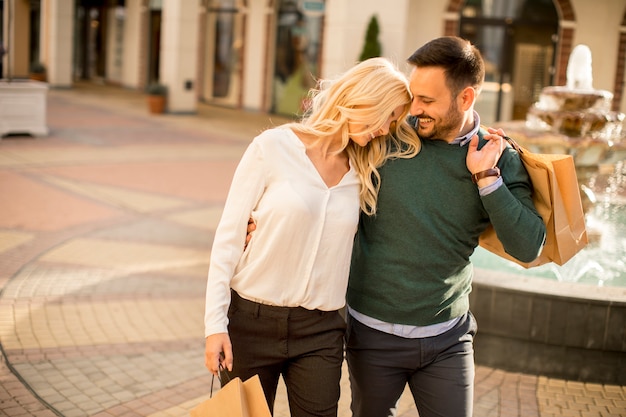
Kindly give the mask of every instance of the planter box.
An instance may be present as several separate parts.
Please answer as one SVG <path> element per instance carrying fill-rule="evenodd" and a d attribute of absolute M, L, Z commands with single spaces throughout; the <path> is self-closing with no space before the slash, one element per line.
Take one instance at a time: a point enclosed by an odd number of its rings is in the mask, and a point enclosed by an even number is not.
<path fill-rule="evenodd" d="M 0 138 L 5 135 L 12 133 L 19 133 L 30 134 L 34 136 L 44 136 L 48 134 L 48 129 L 46 124 L 47 98 L 48 84 L 42 82 L 30 80 L 14 80 L 10 82 L 7 80 L 0 80 Z"/>

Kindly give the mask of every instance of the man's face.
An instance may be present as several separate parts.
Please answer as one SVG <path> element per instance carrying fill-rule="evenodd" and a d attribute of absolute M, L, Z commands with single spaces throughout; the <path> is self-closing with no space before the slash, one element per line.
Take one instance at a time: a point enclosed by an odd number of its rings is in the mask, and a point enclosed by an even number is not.
<path fill-rule="evenodd" d="M 445 76 L 443 68 L 437 67 L 414 67 L 410 76 L 410 89 L 413 95 L 413 99 L 410 110 L 410 114 L 419 117 L 416 126 L 419 137 L 423 139 L 442 139 L 449 142 L 458 136 L 463 126 L 463 114 L 459 107 L 458 96 L 453 98 L 451 92 L 445 82 Z"/>

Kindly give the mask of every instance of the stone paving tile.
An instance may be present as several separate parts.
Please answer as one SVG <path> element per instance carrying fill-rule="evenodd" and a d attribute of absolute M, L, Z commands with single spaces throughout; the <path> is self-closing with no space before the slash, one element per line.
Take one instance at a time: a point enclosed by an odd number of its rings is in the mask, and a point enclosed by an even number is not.
<path fill-rule="evenodd" d="M 189 202 L 177 198 L 160 196 L 141 192 L 122 189 L 118 187 L 113 187 L 91 184 L 83 181 L 79 182 L 69 181 L 57 178 L 48 178 L 46 181 L 72 193 L 87 197 L 93 200 L 97 200 L 108 205 L 124 210 L 141 213 L 147 213 L 157 211 L 168 210 L 187 205 Z"/>
<path fill-rule="evenodd" d="M 83 358 L 71 356 L 39 363 L 18 363 L 13 366 L 37 393 L 40 397 L 63 413 L 73 409 L 85 410 L 90 415 L 107 409 L 113 404 L 125 403 L 154 393 L 163 391 L 186 382 L 190 379 L 206 377 L 206 372 L 201 363 L 203 356 L 203 346 L 199 342 L 196 349 L 168 351 L 169 352 L 140 351 L 135 355 L 88 356 Z M 31 376 L 42 375 L 41 380 L 34 380 Z"/>
<path fill-rule="evenodd" d="M 222 205 L 212 207 L 197 209 L 199 210 L 181 211 L 167 216 L 168 219 L 178 222 L 178 223 L 193 227 L 207 231 L 215 230 L 222 214 Z M 209 240 L 210 242 L 214 241 L 212 235 Z"/>
<path fill-rule="evenodd" d="M 75 166 L 43 170 L 44 175 L 53 175 L 68 180 L 73 180 L 80 184 L 84 182 L 104 186 L 115 187 L 121 190 L 151 193 L 164 198 L 176 198 L 200 202 L 218 198 L 221 203 L 225 198 L 237 161 L 220 160 L 216 161 L 205 160 L 199 161 L 183 161 L 142 162 L 126 163 L 118 161 L 110 164 L 101 164 L 86 166 Z M 170 158 L 179 158 L 171 155 Z"/>
<path fill-rule="evenodd" d="M 4 200 L 0 207 L 0 229 L 14 229 L 18 231 L 54 231 L 78 225 L 114 217 L 118 215 L 116 208 L 107 208 L 79 197 L 73 196 L 54 187 L 23 175 L 0 170 L 0 195 L 12 196 Z M 31 215 L 36 207 L 45 207 L 47 215 L 45 219 L 41 217 Z M 23 209 L 30 206 L 30 210 Z"/>
<path fill-rule="evenodd" d="M 92 234 L 94 238 L 122 241 L 131 241 L 139 243 L 149 243 L 163 245 L 170 245 L 191 248 L 197 248 L 208 254 L 212 241 L 212 232 L 218 223 L 211 220 L 211 212 L 203 209 L 182 213 L 176 211 L 165 219 L 152 217 L 143 218 L 133 222 L 101 230 Z M 206 230 L 200 230 L 203 226 Z"/>
<path fill-rule="evenodd" d="M 538 377 L 537 395 L 542 416 L 577 416 L 584 417 L 592 415 L 604 417 L 615 416 L 626 416 L 626 388 L 618 386 L 587 383 L 542 377 Z"/>
<path fill-rule="evenodd" d="M 30 233 L 19 232 L 7 231 L 0 231 L 0 253 L 4 252 L 29 241 L 35 237 Z"/>
<path fill-rule="evenodd" d="M 130 272 L 135 272 L 164 269 L 182 265 L 208 264 L 208 254 L 206 250 L 202 250 L 182 247 L 133 242 L 122 242 L 102 239 L 88 238 L 78 238 L 52 249 L 39 259 L 43 261 L 100 267 L 120 268 Z"/>

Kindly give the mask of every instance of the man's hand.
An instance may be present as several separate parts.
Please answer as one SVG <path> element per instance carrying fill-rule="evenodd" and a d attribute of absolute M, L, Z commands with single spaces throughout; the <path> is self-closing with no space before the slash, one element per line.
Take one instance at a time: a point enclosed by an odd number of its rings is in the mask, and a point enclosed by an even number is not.
<path fill-rule="evenodd" d="M 209 336 L 206 338 L 205 347 L 205 365 L 210 372 L 215 376 L 219 376 L 220 365 L 229 371 L 232 371 L 233 363 L 232 346 L 228 333 L 218 333 Z"/>
<path fill-rule="evenodd" d="M 252 237 L 252 233 L 256 230 L 256 224 L 253 218 L 251 216 L 248 221 L 247 232 L 246 238 L 245 240 L 244 251 Z"/>
<path fill-rule="evenodd" d="M 502 138 L 506 135 L 502 129 L 487 128 L 489 133 L 483 137 L 489 141 L 478 151 L 478 136 L 474 136 L 470 141 L 466 160 L 467 167 L 471 174 L 475 174 L 495 167 L 502 154 L 506 146 L 506 140 Z M 495 181 L 497 177 L 487 177 L 479 181 L 479 186 L 484 186 Z"/>

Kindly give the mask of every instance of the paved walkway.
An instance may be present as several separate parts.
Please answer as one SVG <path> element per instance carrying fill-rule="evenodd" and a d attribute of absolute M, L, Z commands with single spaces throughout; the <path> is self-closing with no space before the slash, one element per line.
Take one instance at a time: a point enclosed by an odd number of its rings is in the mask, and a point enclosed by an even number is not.
<path fill-rule="evenodd" d="M 207 397 L 210 379 L 203 363 L 203 301 L 211 242 L 235 165 L 250 139 L 264 128 L 285 121 L 276 117 L 202 106 L 198 115 L 148 115 L 144 95 L 112 87 L 78 86 L 70 90 L 51 90 L 48 99 L 48 124 L 51 130 L 48 137 L 8 136 L 0 144 L 0 416 L 188 416 L 189 410 Z M 475 417 L 626 416 L 626 387 L 582 383 L 514 373 L 477 366 L 474 413 Z M 398 405 L 397 416 L 417 417 L 411 397 L 405 392 Z M 344 372 L 340 417 L 349 417 L 349 386 Z M 283 388 L 278 395 L 275 417 L 289 416 Z"/>

